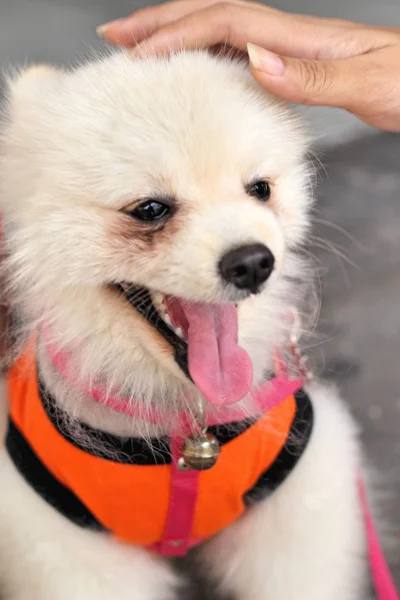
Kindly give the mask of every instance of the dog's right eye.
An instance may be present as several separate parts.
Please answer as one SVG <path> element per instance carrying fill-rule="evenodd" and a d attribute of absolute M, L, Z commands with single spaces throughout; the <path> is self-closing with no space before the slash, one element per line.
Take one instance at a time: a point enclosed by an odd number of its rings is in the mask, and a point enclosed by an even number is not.
<path fill-rule="evenodd" d="M 131 216 L 142 221 L 156 221 L 160 220 L 164 218 L 170 213 L 171 209 L 169 205 L 159 202 L 155 200 L 149 200 L 142 203 L 132 210 L 128 212 Z"/>

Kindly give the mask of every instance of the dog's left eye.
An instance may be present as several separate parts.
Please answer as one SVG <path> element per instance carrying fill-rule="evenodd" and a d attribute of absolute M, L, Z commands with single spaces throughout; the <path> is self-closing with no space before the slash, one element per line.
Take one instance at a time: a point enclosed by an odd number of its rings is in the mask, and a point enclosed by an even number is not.
<path fill-rule="evenodd" d="M 249 195 L 261 200 L 266 201 L 270 198 L 271 190 L 270 186 L 268 182 L 264 180 L 260 180 L 254 182 L 246 188 Z"/>
<path fill-rule="evenodd" d="M 153 200 L 149 200 L 144 202 L 128 213 L 133 217 L 142 221 L 156 221 L 161 219 L 167 216 L 171 212 L 171 207 L 166 204 Z"/>

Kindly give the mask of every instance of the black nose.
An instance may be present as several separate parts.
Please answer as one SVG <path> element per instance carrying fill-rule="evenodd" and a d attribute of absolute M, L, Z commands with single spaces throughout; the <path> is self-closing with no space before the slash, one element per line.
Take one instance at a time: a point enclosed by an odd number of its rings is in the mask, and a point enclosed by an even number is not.
<path fill-rule="evenodd" d="M 252 245 L 242 246 L 228 252 L 223 256 L 220 262 L 220 272 L 225 280 L 240 289 L 245 289 L 249 290 L 253 293 L 257 293 L 262 283 L 266 281 L 271 274 L 273 269 L 275 260 L 273 254 L 267 247 L 262 244 L 254 244 Z"/>

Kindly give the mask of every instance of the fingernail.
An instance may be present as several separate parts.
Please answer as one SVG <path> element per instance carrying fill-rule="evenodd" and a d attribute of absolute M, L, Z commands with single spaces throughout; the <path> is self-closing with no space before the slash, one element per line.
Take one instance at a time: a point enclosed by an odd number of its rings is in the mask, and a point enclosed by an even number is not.
<path fill-rule="evenodd" d="M 101 25 L 96 28 L 96 34 L 100 37 L 104 37 L 104 35 L 109 25 L 108 23 Z"/>
<path fill-rule="evenodd" d="M 284 69 L 284 64 L 281 58 L 275 54 L 265 49 L 248 42 L 247 49 L 250 61 L 252 65 L 255 69 L 266 73 L 273 76 L 279 76 L 283 75 Z"/>
<path fill-rule="evenodd" d="M 118 20 L 114 20 L 101 25 L 96 28 L 96 32 L 99 37 L 104 37 L 105 34 L 108 28 L 113 25 L 122 21 L 124 19 L 116 19 Z"/>

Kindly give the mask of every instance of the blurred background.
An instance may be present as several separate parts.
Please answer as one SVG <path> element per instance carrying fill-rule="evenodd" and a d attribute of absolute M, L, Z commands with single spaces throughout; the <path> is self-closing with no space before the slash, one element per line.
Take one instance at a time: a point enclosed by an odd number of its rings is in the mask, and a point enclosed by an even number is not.
<path fill-rule="evenodd" d="M 400 225 L 400 136 L 376 132 L 344 113 L 333 110 L 305 109 L 305 115 L 311 122 L 316 142 L 314 150 L 320 162 L 317 190 L 316 231 L 312 242 L 323 301 L 320 323 L 310 352 L 320 374 L 338 381 L 359 422 L 369 458 L 382 476 L 381 484 L 384 492 L 382 507 L 384 514 L 390 521 L 394 536 L 400 538 Z M 145 0 L 0 0 L 0 62 L 2 67 L 24 64 L 33 61 L 46 61 L 63 64 L 78 60 L 92 49 L 104 46 L 95 34 L 96 26 L 112 19 L 124 16 L 146 4 Z M 400 27 L 400 0 L 273 0 L 270 5 L 283 9 L 310 14 L 345 18 Z M 395 551 L 391 562 L 400 587 L 400 559 Z"/>

